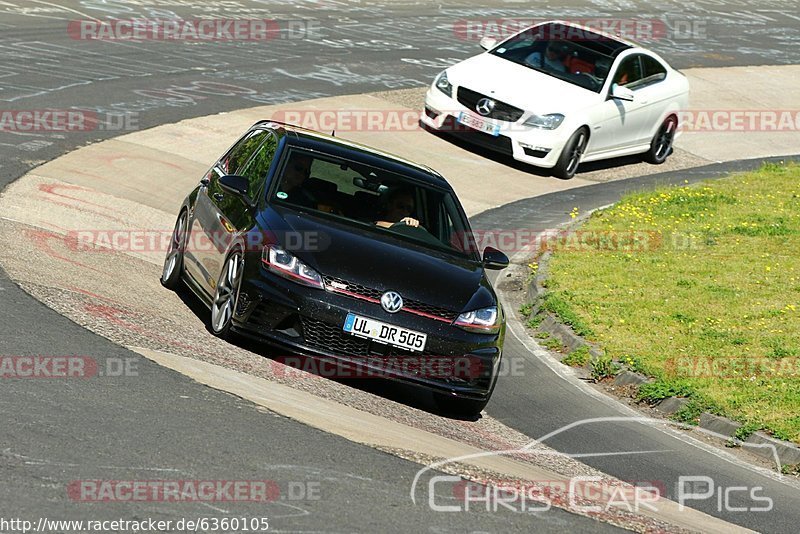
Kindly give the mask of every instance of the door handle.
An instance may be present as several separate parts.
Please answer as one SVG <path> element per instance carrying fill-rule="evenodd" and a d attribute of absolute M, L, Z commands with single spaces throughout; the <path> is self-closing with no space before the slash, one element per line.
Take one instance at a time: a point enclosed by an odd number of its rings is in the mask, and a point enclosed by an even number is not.
<path fill-rule="evenodd" d="M 219 202 L 223 200 L 224 199 L 224 195 L 221 193 L 214 193 L 213 196 L 214 199 Z"/>

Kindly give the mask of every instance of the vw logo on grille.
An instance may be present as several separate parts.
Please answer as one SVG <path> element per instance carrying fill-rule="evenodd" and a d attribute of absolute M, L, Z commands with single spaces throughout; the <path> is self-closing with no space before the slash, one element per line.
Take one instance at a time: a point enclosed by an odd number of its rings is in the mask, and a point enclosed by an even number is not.
<path fill-rule="evenodd" d="M 383 294 L 381 298 L 381 304 L 384 310 L 390 313 L 396 313 L 402 308 L 403 304 L 403 300 L 400 294 L 396 292 L 392 291 L 388 291 Z"/>
<path fill-rule="evenodd" d="M 492 99 L 486 98 L 481 98 L 477 103 L 475 107 L 476 111 L 480 114 L 484 116 L 490 115 L 494 108 L 496 103 Z"/>

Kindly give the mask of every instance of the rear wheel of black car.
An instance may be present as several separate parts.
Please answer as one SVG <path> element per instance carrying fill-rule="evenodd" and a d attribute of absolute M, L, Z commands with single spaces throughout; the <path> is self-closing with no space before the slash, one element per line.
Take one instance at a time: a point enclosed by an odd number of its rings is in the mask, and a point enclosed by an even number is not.
<path fill-rule="evenodd" d="M 242 252 L 238 250 L 230 254 L 227 259 L 217 284 L 211 307 L 211 320 L 210 325 L 213 334 L 222 338 L 230 338 L 234 312 L 238 298 L 239 288 L 241 284 L 244 262 Z"/>
<path fill-rule="evenodd" d="M 651 142 L 650 150 L 645 155 L 645 160 L 652 164 L 660 164 L 664 162 L 671 153 L 674 139 L 677 128 L 677 120 L 674 116 L 670 116 L 662 123 Z"/>
<path fill-rule="evenodd" d="M 186 244 L 186 240 L 188 224 L 188 212 L 183 210 L 176 221 L 175 227 L 171 238 L 169 250 L 166 255 L 160 280 L 162 285 L 168 289 L 175 290 L 179 287 L 183 266 L 183 257 Z"/>
<path fill-rule="evenodd" d="M 434 393 L 434 400 L 436 407 L 447 415 L 451 415 L 462 418 L 473 419 L 480 415 L 481 411 L 485 408 L 490 399 L 482 400 L 463 399 L 459 397 L 443 393 Z"/>
<path fill-rule="evenodd" d="M 571 179 L 575 174 L 587 145 L 589 135 L 586 128 L 580 128 L 569 138 L 562 151 L 552 172 L 554 176 L 564 179 Z"/>

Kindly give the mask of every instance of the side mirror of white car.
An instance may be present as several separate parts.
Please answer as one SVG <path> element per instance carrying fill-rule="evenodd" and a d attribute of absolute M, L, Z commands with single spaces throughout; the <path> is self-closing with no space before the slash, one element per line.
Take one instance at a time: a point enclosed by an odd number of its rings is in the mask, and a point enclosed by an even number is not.
<path fill-rule="evenodd" d="M 611 97 L 615 99 L 627 101 L 634 101 L 634 95 L 633 91 L 616 83 L 612 85 L 611 92 Z"/>
<path fill-rule="evenodd" d="M 490 49 L 494 48 L 497 43 L 497 39 L 492 37 L 486 36 L 481 39 L 479 43 L 482 48 L 486 50 L 490 50 Z"/>

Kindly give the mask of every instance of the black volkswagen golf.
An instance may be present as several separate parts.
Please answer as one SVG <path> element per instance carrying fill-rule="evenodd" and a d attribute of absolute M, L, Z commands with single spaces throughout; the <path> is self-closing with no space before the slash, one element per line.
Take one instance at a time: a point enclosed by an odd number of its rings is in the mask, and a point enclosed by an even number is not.
<path fill-rule="evenodd" d="M 466 415 L 477 414 L 487 404 L 496 382 L 505 331 L 504 314 L 484 269 L 502 269 L 509 264 L 505 254 L 489 247 L 479 255 L 466 215 L 449 183 L 434 170 L 343 139 L 273 121 L 257 123 L 217 161 L 182 203 L 160 280 L 165 287 L 175 290 L 182 281 L 210 308 L 210 330 L 221 338 L 236 334 L 260 338 L 296 354 L 428 388 L 442 409 Z"/>

